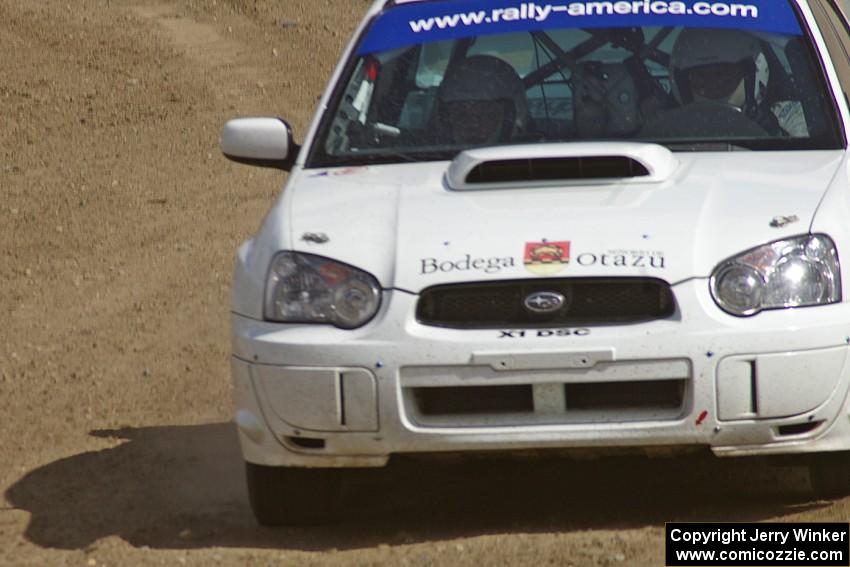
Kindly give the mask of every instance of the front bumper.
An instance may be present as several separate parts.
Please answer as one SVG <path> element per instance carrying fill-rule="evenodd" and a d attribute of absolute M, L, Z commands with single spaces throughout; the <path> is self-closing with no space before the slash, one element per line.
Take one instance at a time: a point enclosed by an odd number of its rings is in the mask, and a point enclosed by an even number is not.
<path fill-rule="evenodd" d="M 718 455 L 792 454 L 850 449 L 850 424 L 847 394 L 850 383 L 850 304 L 765 312 L 751 318 L 735 318 L 722 313 L 711 300 L 705 280 L 690 280 L 674 287 L 679 310 L 674 318 L 635 325 L 549 330 L 454 330 L 422 326 L 414 319 L 416 296 L 399 291 L 386 292 L 381 312 L 368 326 L 350 332 L 325 326 L 281 325 L 233 315 L 233 371 L 237 423 L 245 459 L 256 464 L 311 467 L 382 466 L 392 454 L 485 451 L 667 449 L 708 447 Z"/>

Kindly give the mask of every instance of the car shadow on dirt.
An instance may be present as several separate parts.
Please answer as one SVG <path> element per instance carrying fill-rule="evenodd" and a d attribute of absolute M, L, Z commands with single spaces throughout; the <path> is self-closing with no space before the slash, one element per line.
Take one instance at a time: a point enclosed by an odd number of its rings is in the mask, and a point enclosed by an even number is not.
<path fill-rule="evenodd" d="M 80 550 L 107 536 L 119 536 L 134 546 L 158 548 L 267 547 L 304 550 L 345 549 L 439 540 L 483 534 L 563 532 L 594 529 L 623 529 L 662 525 L 666 521 L 746 521 L 771 520 L 829 504 L 812 500 L 805 469 L 781 467 L 759 460 L 719 460 L 707 455 L 659 459 L 617 457 L 588 461 L 554 459 L 439 462 L 402 459 L 379 471 L 354 472 L 343 493 L 344 516 L 329 526 L 278 530 L 257 527 L 247 504 L 243 467 L 233 424 L 218 423 L 206 425 L 150 427 L 91 432 L 94 436 L 119 438 L 125 441 L 115 448 L 73 456 L 44 466 L 27 474 L 8 489 L 6 496 L 15 507 L 32 514 L 25 536 L 38 546 Z"/>

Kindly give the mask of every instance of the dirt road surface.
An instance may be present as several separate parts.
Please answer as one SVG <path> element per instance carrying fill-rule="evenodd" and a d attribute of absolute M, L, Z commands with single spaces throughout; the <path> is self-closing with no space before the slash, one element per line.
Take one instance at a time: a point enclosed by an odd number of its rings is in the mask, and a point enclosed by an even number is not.
<path fill-rule="evenodd" d="M 364 0 L 0 0 L 0 335 L 0 484 L 5 498 L 0 509 L 0 565 L 293 565 L 662 565 L 664 521 L 741 521 L 848 520 L 848 501 L 813 501 L 804 469 L 778 469 L 758 461 L 729 463 L 706 459 L 440 463 L 404 463 L 355 480 L 345 493 L 346 513 L 339 523 L 321 528 L 272 530 L 256 527 L 247 505 L 241 461 L 230 416 L 227 309 L 233 251 L 257 226 L 284 179 L 282 174 L 230 164 L 217 151 L 217 133 L 226 118 L 244 115 L 285 116 L 302 135 L 339 50 L 367 5 Z"/>

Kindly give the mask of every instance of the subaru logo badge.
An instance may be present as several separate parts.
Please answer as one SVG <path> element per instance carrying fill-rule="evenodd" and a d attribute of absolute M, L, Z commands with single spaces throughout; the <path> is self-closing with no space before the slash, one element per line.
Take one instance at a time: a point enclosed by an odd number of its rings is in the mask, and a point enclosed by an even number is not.
<path fill-rule="evenodd" d="M 565 298 L 561 293 L 545 291 L 547 292 L 537 292 L 529 295 L 525 298 L 524 303 L 525 308 L 531 312 L 544 314 L 553 313 L 561 309 L 565 303 Z"/>

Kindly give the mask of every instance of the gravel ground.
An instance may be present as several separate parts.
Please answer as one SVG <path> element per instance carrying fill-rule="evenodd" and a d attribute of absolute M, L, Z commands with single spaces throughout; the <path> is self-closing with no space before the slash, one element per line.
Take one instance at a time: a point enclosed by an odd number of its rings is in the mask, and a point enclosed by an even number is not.
<path fill-rule="evenodd" d="M 0 399 L 5 400 L 0 438 L 0 565 L 343 565 L 662 565 L 664 521 L 848 521 L 848 501 L 812 501 L 805 471 L 757 461 L 718 462 L 712 458 L 502 461 L 424 463 L 399 461 L 387 470 L 358 475 L 346 490 L 346 516 L 324 528 L 271 530 L 256 527 L 247 505 L 242 466 L 229 414 L 228 311 L 231 259 L 237 245 L 255 229 L 283 181 L 281 174 L 230 164 L 217 151 L 218 130 L 227 117 L 278 114 L 303 133 L 339 51 L 365 8 L 364 0 L 0 0 L 0 253 Z"/>

